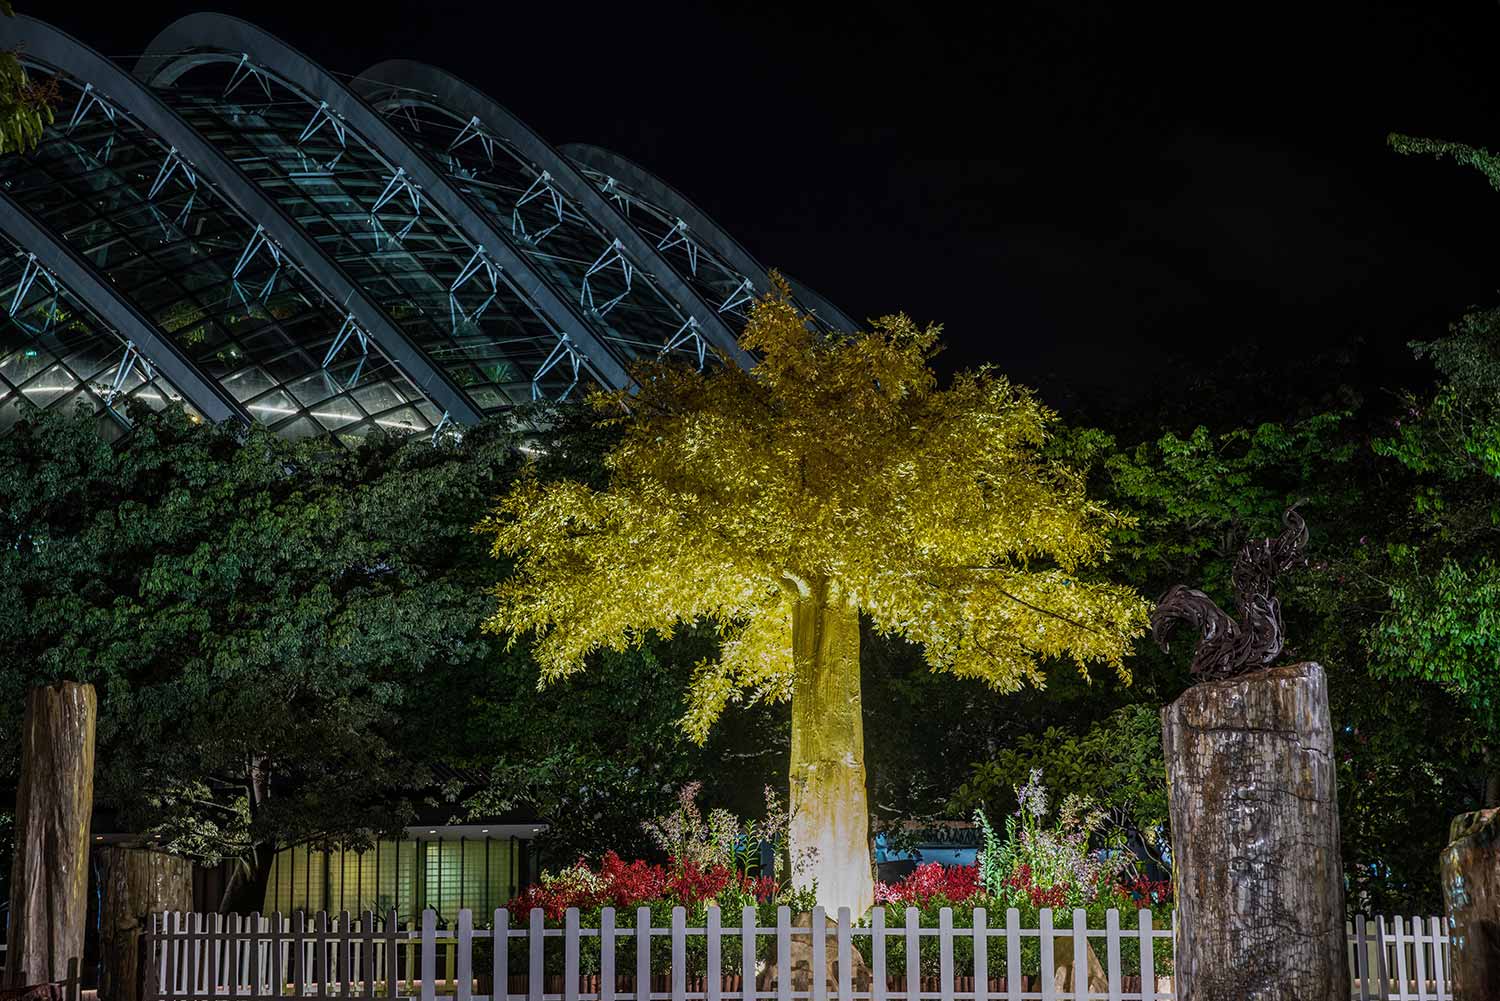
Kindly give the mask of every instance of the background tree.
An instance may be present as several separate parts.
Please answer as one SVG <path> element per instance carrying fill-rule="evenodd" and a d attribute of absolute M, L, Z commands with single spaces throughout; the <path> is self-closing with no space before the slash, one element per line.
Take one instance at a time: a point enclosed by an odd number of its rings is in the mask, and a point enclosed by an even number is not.
<path fill-rule="evenodd" d="M 495 568 L 486 544 L 470 530 L 520 469 L 515 436 L 502 424 L 470 429 L 460 443 L 377 435 L 347 447 L 331 441 L 288 442 L 261 431 L 198 425 L 178 412 L 140 413 L 131 434 L 113 446 L 100 441 L 90 417 L 36 413 L 0 440 L 0 712 L 11 735 L 25 688 L 58 676 L 80 676 L 100 685 L 99 796 L 120 807 L 119 824 L 160 837 L 165 848 L 202 861 L 233 860 L 237 876 L 223 907 L 260 909 L 266 872 L 278 848 L 307 841 L 359 844 L 423 818 L 461 820 L 513 810 L 546 812 L 555 854 L 631 846 L 642 818 L 663 810 L 678 787 L 702 771 L 702 755 L 735 752 L 692 744 L 675 724 L 694 663 L 712 649 L 713 636 L 690 637 L 612 656 L 608 670 L 565 693 L 537 693 L 537 663 L 480 632 Z M 599 435 L 567 411 L 547 416 L 545 476 L 596 476 Z M 0 757 L 1 774 L 15 774 L 14 736 Z M 626 727 L 617 713 L 635 705 Z"/>
<path fill-rule="evenodd" d="M 0 153 L 25 152 L 35 148 L 44 129 L 54 121 L 53 106 L 60 95 L 56 79 L 33 80 L 22 65 L 16 51 L 0 51 Z M 15 13 L 10 0 L 0 0 L 0 16 L 14 17 Z"/>
<path fill-rule="evenodd" d="M 549 681 L 577 672 L 598 649 L 628 650 L 650 632 L 669 636 L 686 622 L 711 621 L 722 635 L 720 656 L 700 665 L 684 726 L 701 739 L 726 705 L 743 698 L 791 701 L 792 850 L 817 850 L 812 874 L 822 903 L 865 910 L 872 901 L 860 679 L 860 613 L 877 629 L 919 643 L 933 668 L 983 680 L 1001 692 L 1043 682 L 1042 663 L 1059 657 L 1121 669 L 1130 640 L 1142 631 L 1146 605 L 1131 589 L 1091 578 L 1084 571 L 1106 554 L 1114 514 L 1085 495 L 1080 476 L 1041 454 L 1052 415 L 1029 394 L 987 371 L 960 374 L 943 390 L 930 368 L 939 333 L 898 316 L 879 321 L 868 335 L 825 338 L 796 310 L 780 281 L 756 306 L 741 342 L 762 359 L 752 373 L 727 365 L 702 374 L 670 365 L 643 370 L 637 396 L 597 398 L 606 413 L 628 404 L 620 441 L 607 455 L 608 486 L 524 480 L 481 528 L 495 534 L 495 553 L 517 560 L 517 571 L 495 589 L 500 604 L 489 625 L 498 631 L 536 635 L 535 652 Z"/>

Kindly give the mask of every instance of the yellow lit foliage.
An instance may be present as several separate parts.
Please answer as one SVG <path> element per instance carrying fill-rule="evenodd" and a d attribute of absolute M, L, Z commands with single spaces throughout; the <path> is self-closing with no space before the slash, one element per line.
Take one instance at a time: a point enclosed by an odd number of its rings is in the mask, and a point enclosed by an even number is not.
<path fill-rule="evenodd" d="M 869 333 L 831 337 L 814 332 L 778 277 L 772 293 L 756 303 L 741 343 L 762 360 L 752 372 L 729 364 L 702 373 L 666 363 L 641 369 L 637 396 L 597 393 L 592 402 L 608 420 L 622 422 L 623 438 L 607 459 L 608 489 L 525 478 L 478 530 L 495 534 L 494 552 L 516 558 L 515 572 L 495 589 L 499 604 L 489 629 L 534 636 L 544 683 L 580 670 L 591 651 L 630 647 L 651 630 L 667 636 L 682 623 L 709 619 L 722 635 L 720 660 L 699 665 L 685 727 L 699 741 L 729 701 L 790 698 L 793 685 L 791 610 L 799 595 L 834 594 L 868 616 L 877 629 L 919 642 L 932 668 L 983 680 L 999 692 L 1044 682 L 1042 662 L 1056 658 L 1107 665 L 1124 676 L 1123 656 L 1146 624 L 1147 604 L 1133 590 L 1084 575 L 1107 554 L 1107 531 L 1120 517 L 1087 497 L 1079 475 L 1039 454 L 1053 416 L 1030 392 L 987 370 L 961 374 L 942 389 L 929 365 L 939 345 L 939 327 L 920 328 L 902 314 L 880 319 Z"/>

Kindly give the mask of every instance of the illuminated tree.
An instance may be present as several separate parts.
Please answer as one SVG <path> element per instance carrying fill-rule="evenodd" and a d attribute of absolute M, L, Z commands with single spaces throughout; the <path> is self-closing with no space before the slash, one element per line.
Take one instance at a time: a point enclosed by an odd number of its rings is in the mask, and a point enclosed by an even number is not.
<path fill-rule="evenodd" d="M 1039 454 L 1052 416 L 1033 396 L 988 370 L 961 374 L 942 389 L 930 367 L 940 334 L 899 315 L 879 320 L 870 334 L 825 336 L 815 333 L 778 278 L 772 293 L 756 304 L 741 343 L 761 360 L 752 372 L 728 364 L 703 373 L 665 364 L 643 367 L 636 396 L 597 394 L 593 402 L 622 435 L 606 459 L 607 487 L 523 478 L 478 530 L 495 533 L 494 552 L 514 559 L 513 573 L 494 590 L 500 602 L 488 628 L 533 636 L 545 683 L 580 671 L 595 650 L 621 650 L 694 621 L 710 620 L 721 632 L 720 657 L 698 664 L 684 727 L 699 740 L 730 701 L 792 700 L 791 785 L 793 853 L 817 852 L 809 872 L 824 905 L 864 909 L 873 903 L 860 693 L 860 613 L 878 630 L 920 643 L 932 668 L 984 680 L 999 692 L 1044 683 L 1043 662 L 1064 657 L 1082 669 L 1097 661 L 1123 674 L 1122 658 L 1145 622 L 1146 603 L 1129 588 L 1091 579 L 1081 572 L 1106 555 L 1108 531 L 1120 518 L 1086 496 L 1079 475 Z"/>

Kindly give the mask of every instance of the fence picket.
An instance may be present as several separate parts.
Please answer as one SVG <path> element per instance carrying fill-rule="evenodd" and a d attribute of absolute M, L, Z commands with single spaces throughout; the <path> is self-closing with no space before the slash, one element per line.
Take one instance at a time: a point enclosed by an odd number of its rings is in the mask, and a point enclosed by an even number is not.
<path fill-rule="evenodd" d="M 472 956 L 473 934 L 472 912 L 468 909 L 460 909 L 458 917 L 456 971 L 457 984 L 455 989 L 457 1001 L 471 1001 L 473 994 Z M 576 933 L 572 938 L 576 954 Z M 576 930 L 576 910 L 573 914 L 575 932 Z M 575 996 L 576 994 L 576 975 L 575 977 Z"/>
<path fill-rule="evenodd" d="M 616 951 L 615 909 L 611 907 L 604 907 L 601 912 L 600 931 L 601 950 L 600 959 L 600 1001 L 614 1001 L 616 988 L 615 977 Z"/>
<path fill-rule="evenodd" d="M 1119 913 L 1117 909 L 1111 907 L 1106 914 L 1106 924 L 1107 968 L 1109 1001 L 1122 1001 L 1122 963 L 1120 933 Z M 1086 973 L 1083 980 L 1087 981 Z"/>
<path fill-rule="evenodd" d="M 1055 964 L 1053 930 L 1053 913 L 1051 908 L 1041 908 L 1039 916 L 1041 998 L 1045 1001 L 1057 1001 L 1055 990 L 1056 968 Z"/>
<path fill-rule="evenodd" d="M 1356 914 L 1354 919 L 1356 960 L 1355 967 L 1359 1001 L 1371 1001 L 1369 992 L 1370 972 L 1367 922 L 1363 914 Z"/>
<path fill-rule="evenodd" d="M 791 993 L 790 983 L 791 955 L 790 909 L 785 904 L 777 907 L 777 966 L 777 978 L 776 988 L 778 1001 L 790 1001 Z"/>
<path fill-rule="evenodd" d="M 494 909 L 492 920 L 492 1001 L 509 1001 L 508 964 L 509 940 L 509 911 L 505 908 Z M 613 908 L 608 912 L 613 919 Z"/>
<path fill-rule="evenodd" d="M 579 990 L 580 959 L 579 954 L 579 910 L 575 906 L 565 909 L 564 962 L 564 977 L 563 990 L 565 1001 L 577 1001 Z M 461 997 L 460 1001 L 467 1001 Z"/>
<path fill-rule="evenodd" d="M 1447 957 L 1444 953 L 1444 938 L 1441 928 L 1441 919 L 1435 916 L 1431 919 L 1431 935 L 1433 943 L 1433 977 L 1438 1001 L 1451 1001 L 1452 997 L 1451 992 L 1447 990 L 1444 972 L 1447 967 Z"/>
<path fill-rule="evenodd" d="M 907 986 L 906 1001 L 918 1001 L 921 995 L 920 978 L 920 957 L 919 912 L 916 908 L 908 906 L 905 911 L 905 959 Z"/>
<path fill-rule="evenodd" d="M 334 972 L 338 983 L 340 997 L 349 998 L 351 991 L 351 975 L 353 939 L 350 912 L 341 909 L 338 919 L 336 942 L 334 951 L 336 968 Z M 331 977 L 330 984 L 335 979 Z"/>
<path fill-rule="evenodd" d="M 396 915 L 396 908 L 386 912 L 386 996 L 394 1000 L 401 991 L 401 945 L 396 944 L 396 930 L 399 926 L 399 919 Z M 275 991 L 281 994 L 281 986 Z"/>
<path fill-rule="evenodd" d="M 1021 1001 L 1021 961 L 1019 927 L 1019 911 L 1015 908 L 1008 908 L 1006 923 L 1006 954 L 1007 958 L 1006 975 L 1007 1001 Z"/>
<path fill-rule="evenodd" d="M 1087 913 L 1082 909 L 1074 909 L 1072 915 L 1073 943 L 1073 961 L 1071 983 L 1072 990 L 1071 997 L 1077 1001 L 1087 1001 L 1088 962 Z"/>
<path fill-rule="evenodd" d="M 811 959 L 811 992 L 812 1001 L 827 1001 L 826 911 L 822 905 L 814 905 L 811 914 L 811 925 L 809 929 L 809 939 Z"/>
<path fill-rule="evenodd" d="M 851 911 L 846 907 L 840 907 L 837 914 L 836 949 L 838 968 L 838 1001 L 852 1001 L 853 988 L 852 975 Z"/>
<path fill-rule="evenodd" d="M 706 933 L 707 941 L 705 1001 L 720 1001 L 722 977 L 721 937 L 722 933 L 721 914 L 718 906 L 709 906 L 707 910 L 707 919 Z"/>
<path fill-rule="evenodd" d="M 686 995 L 686 917 L 685 908 L 681 906 L 673 906 L 671 917 L 671 976 L 670 985 L 672 1001 L 685 1001 Z"/>
<path fill-rule="evenodd" d="M 219 914 L 207 914 L 202 925 L 202 950 L 204 962 L 204 993 L 219 993 L 219 937 L 216 932 L 219 928 Z"/>
<path fill-rule="evenodd" d="M 282 914 L 278 911 L 273 911 L 267 933 L 269 952 L 269 980 L 267 993 L 273 997 L 278 997 L 285 992 L 285 982 L 283 960 L 281 945 L 283 934 Z"/>
<path fill-rule="evenodd" d="M 306 913 L 298 910 L 292 917 L 292 934 L 289 941 L 293 951 L 292 955 L 294 972 L 294 992 L 296 997 L 302 997 L 306 992 L 306 955 L 302 944 L 306 938 Z"/>
<path fill-rule="evenodd" d="M 1138 909 L 1138 928 L 1139 965 L 1141 980 L 1141 998 L 1145 1001 L 1157 1001 L 1157 997 L 1154 964 L 1154 941 L 1153 914 L 1149 908 Z"/>
<path fill-rule="evenodd" d="M 988 957 L 987 953 L 988 933 L 986 908 L 976 907 L 972 913 L 971 928 L 973 943 L 974 1001 L 988 1001 Z"/>
<path fill-rule="evenodd" d="M 369 909 L 362 911 L 360 922 L 361 932 L 360 973 L 362 984 L 362 996 L 368 999 L 374 998 L 376 937 L 374 917 Z"/>
<path fill-rule="evenodd" d="M 753 1001 L 757 996 L 756 974 L 757 958 L 758 910 L 752 906 L 745 906 L 741 913 L 741 996 L 744 1001 Z"/>
<path fill-rule="evenodd" d="M 647 1001 L 651 996 L 650 940 L 651 936 L 651 920 L 649 908 L 642 907 L 637 909 L 635 929 L 637 952 L 635 1001 Z"/>
<path fill-rule="evenodd" d="M 529 915 L 528 956 L 528 998 L 532 1001 L 542 1001 L 544 985 L 544 913 L 541 908 L 533 907 Z"/>
<path fill-rule="evenodd" d="M 436 911 L 427 907 L 422 913 L 421 924 L 420 975 L 420 996 L 423 1001 L 433 1001 L 436 995 L 437 960 L 436 951 Z"/>
<path fill-rule="evenodd" d="M 439 932 L 436 910 L 423 910 L 419 930 L 403 930 L 394 911 L 381 928 L 369 910 L 354 918 L 348 911 L 238 916 L 162 912 L 150 915 L 145 936 L 146 1001 L 192 1001 L 216 997 L 416 998 L 437 1001 L 440 965 L 447 968 L 442 993 L 454 1001 L 762 1001 L 761 996 L 778 1001 L 1002 1001 L 1104 1001 L 1158 1001 L 1175 996 L 1158 988 L 1154 954 L 1157 939 L 1175 938 L 1175 914 L 1171 930 L 1158 929 L 1150 909 L 1138 909 L 1136 927 L 1124 928 L 1119 909 L 1106 910 L 1104 928 L 1092 934 L 1104 940 L 1106 985 L 1089 992 L 1090 936 L 1085 911 L 1073 909 L 1071 927 L 1059 927 L 1053 908 L 1042 909 L 1035 929 L 1021 929 L 1019 910 L 1007 908 L 1005 926 L 991 928 L 986 910 L 974 908 L 969 929 L 956 928 L 952 908 L 940 908 L 936 928 L 923 928 L 919 910 L 909 906 L 903 927 L 887 927 L 885 907 L 872 911 L 869 929 L 855 927 L 849 908 L 840 908 L 832 924 L 824 908 L 814 907 L 808 927 L 792 927 L 789 907 L 778 907 L 775 929 L 760 929 L 757 907 L 741 908 L 739 927 L 726 927 L 721 909 L 710 907 L 703 927 L 688 928 L 685 908 L 673 907 L 670 928 L 653 929 L 649 907 L 637 909 L 635 930 L 620 929 L 616 909 L 602 908 L 598 929 L 583 929 L 578 909 L 565 911 L 562 931 L 546 931 L 544 912 L 533 908 L 526 928 L 514 934 L 526 940 L 526 986 L 522 995 L 512 995 L 509 963 L 510 915 L 495 909 L 492 931 L 476 930 L 472 910 L 458 910 L 453 932 Z M 1452 1001 L 1449 942 L 1442 918 L 1359 916 L 1345 928 L 1352 961 L 1351 997 L 1384 1001 Z M 493 946 L 493 988 L 486 997 L 475 994 L 474 940 L 489 935 Z M 636 935 L 636 981 L 633 993 L 620 990 L 617 953 L 621 934 Z M 776 982 L 757 984 L 757 940 L 762 931 L 775 933 Z M 1023 982 L 1022 934 L 1038 936 L 1039 983 Z M 901 935 L 906 955 L 903 990 L 892 989 L 888 941 Z M 562 938 L 562 986 L 546 976 L 545 944 L 548 937 Z M 599 981 L 581 976 L 583 939 L 599 935 Z M 706 967 L 688 977 L 688 935 L 704 935 Z M 652 976 L 653 936 L 670 936 L 670 968 Z M 868 934 L 871 982 L 855 978 L 857 937 Z M 1004 963 L 997 963 L 998 988 L 990 978 L 989 936 L 1005 935 Z M 922 940 L 935 935 L 937 978 L 922 975 Z M 731 982 L 735 966 L 725 958 L 725 936 L 740 935 L 739 984 Z M 1139 957 L 1140 983 L 1123 975 L 1127 938 Z M 793 935 L 807 935 L 810 960 L 793 969 Z M 959 937 L 972 945 L 972 970 L 957 967 Z M 1061 990 L 1058 963 L 1071 961 L 1072 985 Z M 1058 955 L 1057 939 L 1072 939 L 1071 956 Z M 408 943 L 405 976 L 398 963 L 401 942 Z M 792 981 L 810 970 L 813 980 L 806 988 Z M 374 983 L 383 976 L 387 990 L 379 992 Z"/>
<path fill-rule="evenodd" d="M 950 907 L 941 907 L 939 913 L 939 993 L 940 1001 L 953 1001 L 954 988 L 953 983 L 953 934 L 952 911 Z"/>

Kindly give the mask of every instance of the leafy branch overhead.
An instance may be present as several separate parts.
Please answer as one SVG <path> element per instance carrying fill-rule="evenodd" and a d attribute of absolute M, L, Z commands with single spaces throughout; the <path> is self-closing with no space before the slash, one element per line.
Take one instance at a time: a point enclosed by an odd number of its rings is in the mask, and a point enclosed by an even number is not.
<path fill-rule="evenodd" d="M 59 98 L 58 82 L 53 77 L 34 81 L 24 68 L 16 51 L 0 51 L 0 153 L 26 152 L 36 147 L 45 128 L 54 122 L 53 106 Z M 14 17 L 14 10 L 8 0 L 0 0 L 0 15 Z"/>

